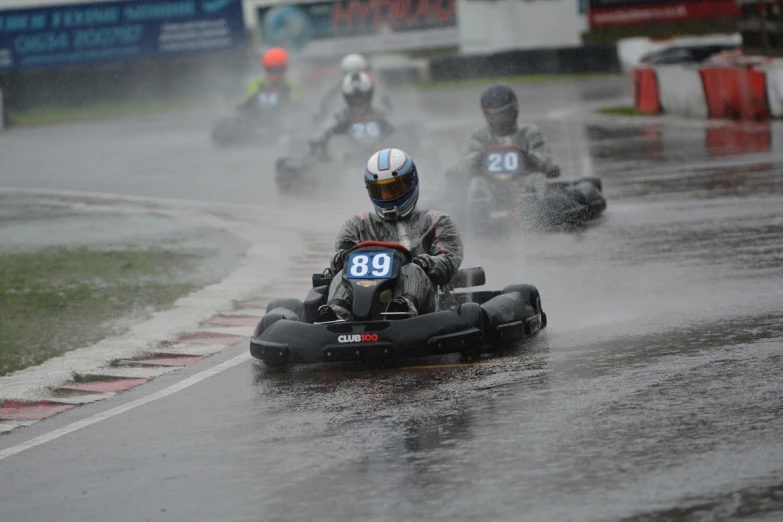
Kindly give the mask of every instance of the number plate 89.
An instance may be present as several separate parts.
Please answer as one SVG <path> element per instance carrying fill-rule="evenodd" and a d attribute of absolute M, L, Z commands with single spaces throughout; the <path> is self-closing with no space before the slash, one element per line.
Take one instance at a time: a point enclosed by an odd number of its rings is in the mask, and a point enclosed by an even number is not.
<path fill-rule="evenodd" d="M 350 254 L 347 261 L 345 271 L 345 276 L 349 279 L 388 279 L 392 277 L 394 257 L 392 252 L 384 251 L 377 251 L 373 252 L 359 252 Z"/>

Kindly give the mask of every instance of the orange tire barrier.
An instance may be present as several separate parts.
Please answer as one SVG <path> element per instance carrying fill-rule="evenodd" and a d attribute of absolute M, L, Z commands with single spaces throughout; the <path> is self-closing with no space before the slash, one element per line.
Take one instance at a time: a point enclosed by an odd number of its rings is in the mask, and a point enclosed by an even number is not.
<path fill-rule="evenodd" d="M 700 71 L 707 103 L 709 116 L 713 118 L 758 119 L 770 119 L 770 112 L 766 90 L 766 76 L 764 72 L 742 67 L 704 67 Z"/>
<path fill-rule="evenodd" d="M 638 111 L 648 114 L 656 114 L 661 112 L 661 107 L 656 74 L 654 68 L 635 68 L 633 71 L 633 80 L 635 100 L 635 106 Z"/>

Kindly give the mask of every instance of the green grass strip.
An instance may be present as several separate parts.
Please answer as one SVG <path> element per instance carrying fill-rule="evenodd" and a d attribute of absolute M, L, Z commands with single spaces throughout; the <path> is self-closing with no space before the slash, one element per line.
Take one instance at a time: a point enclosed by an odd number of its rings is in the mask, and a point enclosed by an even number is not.
<path fill-rule="evenodd" d="M 130 116 L 135 116 L 191 109 L 207 103 L 207 99 L 191 99 L 180 100 L 135 102 L 101 103 L 92 104 L 81 107 L 45 107 L 21 111 L 10 111 L 9 116 L 9 123 L 16 126 L 35 126 L 74 122 L 106 120 Z"/>
<path fill-rule="evenodd" d="M 50 358 L 72 349 L 88 346 L 104 338 L 127 331 L 128 320 L 148 317 L 151 312 L 169 307 L 174 301 L 195 289 L 194 285 L 182 281 L 182 276 L 192 265 L 196 256 L 161 249 L 96 251 L 83 248 L 74 249 L 59 248 L 40 252 L 0 256 L 0 375 L 41 363 Z"/>
<path fill-rule="evenodd" d="M 615 107 L 609 107 L 598 109 L 599 113 L 607 115 L 632 116 L 652 116 L 652 114 L 649 114 L 638 111 L 635 107 L 629 106 L 619 106 Z"/>

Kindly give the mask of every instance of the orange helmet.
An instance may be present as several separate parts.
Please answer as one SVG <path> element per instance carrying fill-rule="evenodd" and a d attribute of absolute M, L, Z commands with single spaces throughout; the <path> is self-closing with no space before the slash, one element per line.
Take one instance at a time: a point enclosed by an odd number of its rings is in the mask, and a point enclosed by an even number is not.
<path fill-rule="evenodd" d="M 277 46 L 266 51 L 263 56 L 262 61 L 263 66 L 268 69 L 280 69 L 286 67 L 288 63 L 288 52 L 284 49 Z"/>

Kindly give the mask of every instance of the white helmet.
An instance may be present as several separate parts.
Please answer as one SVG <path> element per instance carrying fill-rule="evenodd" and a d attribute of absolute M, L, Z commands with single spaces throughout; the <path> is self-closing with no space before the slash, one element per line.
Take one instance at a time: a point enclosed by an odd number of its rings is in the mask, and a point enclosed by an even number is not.
<path fill-rule="evenodd" d="M 371 104 L 374 88 L 374 81 L 368 72 L 359 72 L 345 75 L 341 87 L 341 91 L 346 102 L 351 108 L 365 108 Z"/>
<path fill-rule="evenodd" d="M 355 53 L 346 55 L 341 61 L 341 68 L 344 74 L 363 72 L 369 72 L 371 68 L 370 64 L 364 56 Z"/>
<path fill-rule="evenodd" d="M 406 216 L 413 212 L 419 197 L 419 180 L 416 166 L 411 156 L 399 149 L 388 148 L 376 152 L 368 161 L 365 172 L 365 183 L 367 191 L 379 216 L 387 220 L 391 220 Z"/>

